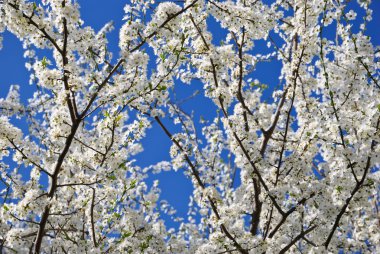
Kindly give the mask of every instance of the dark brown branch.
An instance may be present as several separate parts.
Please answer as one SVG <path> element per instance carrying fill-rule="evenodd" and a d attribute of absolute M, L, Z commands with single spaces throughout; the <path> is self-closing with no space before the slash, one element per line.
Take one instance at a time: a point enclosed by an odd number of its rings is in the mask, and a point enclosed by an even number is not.
<path fill-rule="evenodd" d="M 34 242 L 34 253 L 36 254 L 40 253 L 41 246 L 43 237 L 45 234 L 45 228 L 49 215 L 50 207 L 51 206 L 47 205 L 44 210 L 43 215 L 42 213 L 40 224 L 39 222 L 39 227 L 36 238 Z"/>
<path fill-rule="evenodd" d="M 296 205 L 291 208 L 284 214 L 283 215 L 280 221 L 277 225 L 269 235 L 269 238 L 272 238 L 279 229 L 286 221 L 287 218 L 294 212 L 295 212 L 298 206 L 303 205 L 305 204 L 307 200 L 315 196 L 315 193 L 313 193 L 307 198 L 302 198 Z"/>
<path fill-rule="evenodd" d="M 68 63 L 67 50 L 68 38 L 68 34 L 67 21 L 65 17 L 63 19 L 63 48 L 61 54 L 63 65 L 63 81 L 65 90 L 67 94 L 66 95 L 66 101 L 68 106 L 71 119 L 73 123 L 75 122 L 78 117 L 78 115 L 76 111 L 75 112 L 76 106 L 75 104 L 74 106 L 74 99 L 75 95 L 71 90 L 68 82 L 69 78 L 68 76 L 69 72 L 65 69 Z M 65 1 L 62 2 L 63 8 L 65 4 Z"/>
<path fill-rule="evenodd" d="M 156 35 L 159 31 L 162 28 L 166 25 L 173 19 L 180 15 L 186 11 L 190 8 L 194 6 L 198 1 L 199 0 L 195 0 L 187 6 L 176 13 L 172 15 L 171 15 L 158 27 L 156 31 L 153 32 L 143 39 L 139 44 L 129 51 L 131 53 L 137 50 L 143 46 L 147 41 L 149 39 L 150 39 Z"/>
<path fill-rule="evenodd" d="M 11 217 L 21 222 L 29 223 L 39 225 L 39 223 L 32 220 L 22 219 L 18 218 L 18 217 L 11 213 L 9 213 Z"/>
<path fill-rule="evenodd" d="M 40 165 L 37 163 L 29 159 L 21 149 L 15 144 L 13 140 L 12 140 L 7 137 L 8 141 L 11 143 L 15 150 L 19 152 L 23 157 L 23 159 L 27 159 L 28 161 L 29 162 L 35 166 L 41 171 L 45 173 L 50 176 L 52 176 L 51 174 Z"/>
<path fill-rule="evenodd" d="M 94 214 L 95 200 L 95 190 L 94 188 L 90 188 L 92 189 L 92 196 L 90 212 L 91 220 L 91 227 L 92 237 L 95 248 L 97 248 L 97 244 L 95 232 Z"/>
<path fill-rule="evenodd" d="M 104 155 L 104 153 L 99 151 L 96 149 L 88 145 L 79 139 L 75 137 L 74 138 L 75 142 L 76 141 L 87 148 L 101 155 Z"/>
<path fill-rule="evenodd" d="M 339 225 L 340 221 L 342 217 L 346 211 L 347 208 L 354 196 L 360 189 L 362 187 L 370 168 L 371 162 L 371 157 L 368 157 L 367 160 L 363 175 L 360 181 L 357 182 L 354 189 L 351 192 L 351 196 L 346 199 L 345 203 L 342 207 L 335 220 L 332 228 L 324 244 L 325 248 L 328 249 L 329 243 L 330 243 L 336 229 Z M 378 132 L 380 123 L 380 118 L 378 118 L 376 126 L 376 133 Z M 371 150 L 373 150 L 376 144 L 375 140 L 372 140 L 371 145 Z"/>
<path fill-rule="evenodd" d="M 324 244 L 325 248 L 327 249 L 330 242 L 333 236 L 336 229 L 339 225 L 341 219 L 345 212 L 347 208 L 354 196 L 360 189 L 362 186 L 366 176 L 369 170 L 371 161 L 371 157 L 368 157 L 364 173 L 362 179 L 357 183 L 355 187 L 352 191 L 350 197 L 347 198 L 344 205 L 343 206 L 340 211 L 335 220 L 332 228 L 327 239 L 326 240 Z"/>
<path fill-rule="evenodd" d="M 208 51 L 209 49 L 210 51 L 210 48 L 204 36 L 203 35 L 203 34 L 198 26 L 195 22 L 192 15 L 190 14 L 189 16 L 191 21 L 196 29 L 204 44 Z"/>
<path fill-rule="evenodd" d="M 280 155 L 277 167 L 276 174 L 275 187 L 277 184 L 279 179 L 280 171 L 284 154 L 285 149 L 287 140 L 287 136 L 290 123 L 290 115 L 293 108 L 293 106 L 295 98 L 296 84 L 296 80 L 294 83 L 293 92 L 292 96 L 290 109 L 288 110 L 284 134 L 283 137 L 282 144 L 281 148 Z"/>
<path fill-rule="evenodd" d="M 114 143 L 115 133 L 116 125 L 116 123 L 117 125 L 116 120 L 114 120 L 112 126 L 112 128 L 108 128 L 111 130 L 111 140 L 109 145 L 107 146 L 106 147 L 105 153 L 103 155 L 102 162 L 101 160 L 100 166 L 104 166 L 103 165 L 105 162 L 107 158 L 107 156 L 112 147 Z"/>
<path fill-rule="evenodd" d="M 173 136 L 162 122 L 160 118 L 156 116 L 155 119 L 158 123 L 165 133 L 172 141 L 183 154 L 184 152 L 184 157 L 188 165 L 190 166 L 192 174 L 195 178 L 199 186 L 203 189 L 205 189 L 205 186 L 201 179 L 198 171 L 188 156 L 185 152 L 183 148 L 180 144 Z M 232 241 L 234 246 L 238 249 L 240 253 L 247 254 L 248 254 L 248 251 L 243 248 L 236 240 L 227 229 L 223 223 L 220 227 L 222 232 L 226 235 L 226 237 Z M 222 219 L 221 218 L 218 211 L 217 207 L 214 202 L 208 195 L 207 198 L 210 203 L 212 209 L 214 213 L 218 220 Z"/>
<path fill-rule="evenodd" d="M 10 3 L 8 3 L 8 5 L 15 9 L 22 12 L 22 16 L 26 19 L 28 19 L 28 23 L 32 25 L 43 34 L 43 36 L 51 42 L 56 50 L 60 53 L 62 53 L 62 49 L 60 48 L 56 42 L 56 40 L 51 37 L 46 31 L 45 28 L 40 28 L 38 24 L 32 19 L 32 16 L 28 16 L 23 12 L 19 9 L 17 5 Z"/>
<path fill-rule="evenodd" d="M 261 156 L 264 157 L 264 154 L 270 138 L 271 138 L 279 120 L 281 112 L 281 110 L 285 102 L 286 97 L 289 87 L 289 86 L 285 88 L 276 111 L 273 122 L 272 123 L 269 127 L 268 129 L 263 132 L 263 139 L 260 151 Z M 294 90 L 296 85 L 297 79 L 299 76 L 299 70 L 302 62 L 302 58 L 304 53 L 304 48 L 303 46 L 296 69 L 292 73 L 294 85 L 293 84 Z M 296 34 L 293 39 L 294 41 L 294 46 L 296 50 L 298 46 L 298 35 Z"/>
<path fill-rule="evenodd" d="M 262 204 L 263 204 L 259 197 L 261 192 L 259 182 L 258 184 L 257 179 L 253 178 L 254 191 L 255 191 L 254 195 L 255 203 L 255 209 L 251 215 L 251 225 L 250 232 L 252 235 L 256 235 L 258 231 L 262 209 Z"/>
<path fill-rule="evenodd" d="M 101 182 L 99 181 L 94 181 L 96 182 L 84 183 L 73 183 L 61 184 L 57 185 L 57 189 L 59 187 L 65 187 L 80 186 L 90 186 Z"/>
<path fill-rule="evenodd" d="M 103 81 L 98 87 L 96 91 L 91 97 L 86 107 L 80 115 L 79 114 L 79 119 L 83 119 L 86 114 L 90 108 L 97 97 L 99 93 L 102 89 L 108 82 L 116 71 L 118 70 L 122 63 L 124 63 L 125 60 L 124 59 L 120 59 L 118 62 L 107 76 Z"/>
<path fill-rule="evenodd" d="M 281 110 L 285 102 L 285 100 L 288 90 L 288 88 L 286 88 L 283 93 L 276 111 L 273 122 L 272 123 L 269 127 L 269 128 L 263 131 L 263 140 L 260 149 L 260 153 L 263 158 L 264 156 L 264 154 L 270 138 L 272 136 L 276 126 L 279 119 Z"/>
<path fill-rule="evenodd" d="M 314 230 L 317 226 L 315 225 L 311 227 L 304 231 L 303 231 L 298 235 L 287 245 L 278 253 L 281 254 L 286 253 L 292 246 L 300 240 L 304 238 L 307 234 Z"/>

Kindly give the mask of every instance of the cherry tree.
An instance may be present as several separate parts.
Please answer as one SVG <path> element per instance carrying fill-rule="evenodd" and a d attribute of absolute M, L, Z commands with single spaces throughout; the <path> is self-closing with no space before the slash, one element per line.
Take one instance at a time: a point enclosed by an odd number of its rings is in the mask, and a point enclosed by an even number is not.
<path fill-rule="evenodd" d="M 23 43 L 26 68 L 30 71 L 30 81 L 37 88 L 26 104 L 19 101 L 25 84 L 12 85 L 7 96 L 0 100 L 0 169 L 1 173 L 0 250 L 5 253 L 295 253 L 380 252 L 379 172 L 380 156 L 380 47 L 372 44 L 366 28 L 372 18 L 371 1 L 315 0 L 264 1 L 260 0 L 188 0 L 175 2 L 131 0 L 125 7 L 124 24 L 120 30 L 119 51 L 116 57 L 108 51 L 106 34 L 112 30 L 112 23 L 106 24 L 99 32 L 86 25 L 80 15 L 78 2 L 71 0 L 44 0 L 36 2 L 24 0 L 4 0 L 1 4 L 0 30 L 12 32 Z M 145 182 L 149 174 L 180 169 L 194 185 L 187 219 L 181 220 L 178 229 L 166 229 L 164 215 L 175 217 L 174 204 L 160 201 L 160 189 L 157 181 L 151 187 Z M 215 105 L 216 116 L 199 122 L 172 100 L 173 88 L 181 83 L 192 84 L 200 81 L 204 87 L 200 94 Z M 172 143 L 169 159 L 147 167 L 141 167 L 135 156 L 143 150 L 142 141 L 153 122 Z M 281 73 L 276 84 L 264 84 L 254 76 L 258 64 L 272 60 L 281 62 Z M 267 43 L 270 53 L 256 53 L 258 41 Z M 212 39 L 222 30 L 226 35 L 219 45 Z M 215 29 L 207 23 L 210 18 L 215 19 L 221 28 Z M 51 56 L 41 57 L 40 50 L 51 51 Z M 17 118 L 27 122 L 27 127 L 18 126 Z M 268 90 L 271 96 L 269 100 L 262 100 Z M 154 67 L 154 71 L 148 71 L 148 65 Z"/>

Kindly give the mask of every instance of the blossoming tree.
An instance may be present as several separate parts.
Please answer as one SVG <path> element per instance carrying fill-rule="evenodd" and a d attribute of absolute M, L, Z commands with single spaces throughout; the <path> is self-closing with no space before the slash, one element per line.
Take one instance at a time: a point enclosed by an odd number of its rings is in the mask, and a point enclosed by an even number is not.
<path fill-rule="evenodd" d="M 81 21 L 78 2 L 70 0 L 44 0 L 37 2 L 22 0 L 4 0 L 1 4 L 0 31 L 8 30 L 23 42 L 31 81 L 37 86 L 26 105 L 20 103 L 19 94 L 25 84 L 11 86 L 7 97 L 0 99 L 0 167 L 1 177 L 0 248 L 3 253 L 295 253 L 380 252 L 379 175 L 380 153 L 380 48 L 373 45 L 365 29 L 372 16 L 371 1 L 307 0 L 272 1 L 252 0 L 186 0 L 175 3 L 133 0 L 125 6 L 125 23 L 120 31 L 120 57 L 115 59 L 107 49 L 106 33 L 111 29 L 111 24 L 96 32 Z M 156 182 L 151 188 L 146 184 L 147 170 L 153 168 L 155 172 L 183 169 L 195 187 L 189 208 L 189 218 L 182 221 L 178 229 L 166 229 L 163 214 L 172 214 L 170 205 L 158 202 L 160 191 Z M 206 120 L 200 125 L 171 100 L 172 88 L 180 82 L 191 84 L 196 80 L 203 83 L 202 95 L 214 103 L 218 113 L 216 118 Z M 153 120 L 172 143 L 170 160 L 142 169 L 133 156 L 142 151 L 141 142 Z M 263 85 L 253 77 L 256 64 L 273 58 L 282 63 L 279 84 L 267 84 L 273 99 L 263 102 Z M 212 41 L 218 31 L 207 25 L 212 16 L 227 34 L 220 45 Z M 269 54 L 255 54 L 255 43 L 261 40 L 271 44 Z M 37 53 L 40 48 L 52 52 L 51 57 L 42 57 Z M 22 118 L 28 123 L 27 128 L 18 126 L 14 118 Z M 181 127 L 179 132 L 166 125 L 169 120 Z M 156 69 L 148 72 L 148 62 Z"/>

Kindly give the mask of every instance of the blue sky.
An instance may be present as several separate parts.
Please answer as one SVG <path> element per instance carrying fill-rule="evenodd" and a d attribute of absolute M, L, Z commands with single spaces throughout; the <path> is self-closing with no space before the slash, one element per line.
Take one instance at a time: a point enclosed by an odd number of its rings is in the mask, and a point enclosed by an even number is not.
<path fill-rule="evenodd" d="M 28 85 L 29 74 L 26 69 L 24 63 L 22 44 L 16 37 L 7 32 L 4 33 L 3 48 L 0 52 L 0 61 L 2 64 L 0 70 L 0 97 L 5 97 L 11 84 L 19 84 L 21 87 L 21 94 L 23 102 L 30 97 L 35 87 Z M 111 1 L 99 0 L 80 0 L 82 18 L 85 22 L 85 25 L 90 25 L 97 31 L 106 23 L 113 20 L 115 28 L 108 36 L 109 42 L 109 49 L 114 53 L 114 57 L 118 58 L 118 31 L 123 23 L 122 19 L 124 15 L 123 8 L 127 1 L 123 0 L 115 0 Z M 182 170 L 177 172 L 171 171 L 151 176 L 148 181 L 150 184 L 155 179 L 159 179 L 162 192 L 161 198 L 169 201 L 177 210 L 179 216 L 186 217 L 187 207 L 192 190 L 191 181 L 185 177 Z M 154 123 L 152 129 L 148 131 L 147 137 L 144 141 L 144 147 L 145 151 L 136 157 L 138 161 L 138 165 L 145 166 L 155 163 L 162 160 L 169 160 L 169 148 L 171 144 L 170 140 L 165 136 L 157 124 Z M 194 98 L 184 103 L 181 107 L 189 113 L 194 110 L 195 122 L 198 122 L 201 116 L 211 120 L 215 115 L 215 108 L 209 100 L 204 98 L 201 94 Z M 252 78 L 257 78 L 262 82 L 273 88 L 279 83 L 278 79 L 281 65 L 277 62 L 259 64 Z M 380 35 L 378 27 L 380 26 L 380 0 L 374 0 L 372 6 L 374 12 L 373 19 L 368 26 L 368 34 L 372 36 L 372 43 L 375 45 L 380 45 Z M 178 101 L 189 96 L 197 90 L 202 91 L 202 85 L 198 82 L 194 82 L 190 85 L 178 84 L 175 89 Z M 214 31 L 214 41 L 217 42 L 223 39 L 224 32 L 214 20 L 210 18 L 209 23 L 209 28 Z M 262 41 L 256 44 L 256 51 L 267 51 L 266 43 Z M 168 221 L 169 226 L 177 225 Z M 270 99 L 268 95 L 262 99 Z M 168 126 L 174 130 L 173 125 Z M 25 124 L 20 123 L 20 128 Z"/>

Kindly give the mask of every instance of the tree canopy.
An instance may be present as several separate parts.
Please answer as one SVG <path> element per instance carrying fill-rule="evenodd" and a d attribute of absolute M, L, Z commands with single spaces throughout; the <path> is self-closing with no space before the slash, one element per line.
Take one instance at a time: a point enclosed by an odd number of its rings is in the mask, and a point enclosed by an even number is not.
<path fill-rule="evenodd" d="M 110 22 L 97 32 L 82 20 L 78 2 L 74 0 L 3 0 L 0 5 L 0 32 L 9 31 L 23 43 L 25 62 L 33 92 L 25 103 L 19 99 L 26 84 L 11 85 L 7 97 L 0 98 L 0 249 L 2 253 L 336 253 L 380 253 L 380 215 L 379 211 L 380 175 L 380 45 L 375 45 L 367 28 L 373 17 L 371 0 L 244 0 L 126 1 L 123 25 L 119 32 L 119 52 L 109 52 L 107 35 L 114 28 Z M 147 184 L 148 175 L 180 170 L 194 186 L 189 205 L 187 219 L 176 216 L 175 205 L 160 199 L 160 183 Z M 198 120 L 175 100 L 175 87 L 186 84 L 190 87 L 200 83 L 203 89 L 198 93 L 215 106 L 215 114 Z M 151 127 L 160 128 L 171 144 L 170 159 L 142 167 L 136 155 L 144 150 L 143 141 Z M 277 82 L 268 84 L 256 77 L 257 66 L 267 61 L 277 61 L 281 67 Z M 179 221 L 179 228 L 167 228 L 167 220 Z M 210 24 L 210 20 L 218 24 L 218 29 Z M 188 94 L 190 102 L 196 94 Z M 214 39 L 223 36 L 220 42 Z"/>

